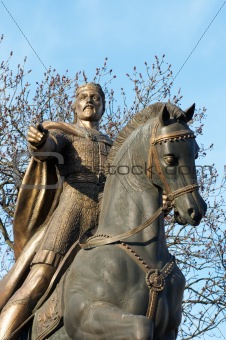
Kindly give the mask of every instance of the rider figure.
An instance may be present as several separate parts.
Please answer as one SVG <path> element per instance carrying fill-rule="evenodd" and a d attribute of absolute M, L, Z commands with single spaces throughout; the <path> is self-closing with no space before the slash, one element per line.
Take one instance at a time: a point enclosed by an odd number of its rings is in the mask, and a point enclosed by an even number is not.
<path fill-rule="evenodd" d="M 38 128 L 30 126 L 27 138 L 36 164 L 51 162 L 53 152 L 60 154 L 63 158 L 63 164 L 56 165 L 57 171 L 64 180 L 58 204 L 48 220 L 44 237 L 33 257 L 29 273 L 20 288 L 16 290 L 10 298 L 6 300 L 0 318 L 0 339 L 18 339 L 18 334 L 10 337 L 15 330 L 31 315 L 32 311 L 45 292 L 53 275 L 70 247 L 85 230 L 94 229 L 97 225 L 99 209 L 99 194 L 103 189 L 104 181 L 103 168 L 111 143 L 108 137 L 99 132 L 99 122 L 105 110 L 105 97 L 100 85 L 93 83 L 87 83 L 77 89 L 75 102 L 72 106 L 75 114 L 75 124 L 57 123 L 58 129 L 50 127 L 48 130 L 39 124 Z M 22 250 L 16 247 L 19 255 Z"/>

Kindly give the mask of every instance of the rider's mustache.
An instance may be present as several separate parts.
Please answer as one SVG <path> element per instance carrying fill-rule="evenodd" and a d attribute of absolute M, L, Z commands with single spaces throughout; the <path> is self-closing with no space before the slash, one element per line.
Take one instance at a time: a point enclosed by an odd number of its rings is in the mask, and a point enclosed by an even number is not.
<path fill-rule="evenodd" d="M 94 105 L 89 103 L 87 104 L 83 107 L 83 111 L 88 107 L 94 108 Z"/>

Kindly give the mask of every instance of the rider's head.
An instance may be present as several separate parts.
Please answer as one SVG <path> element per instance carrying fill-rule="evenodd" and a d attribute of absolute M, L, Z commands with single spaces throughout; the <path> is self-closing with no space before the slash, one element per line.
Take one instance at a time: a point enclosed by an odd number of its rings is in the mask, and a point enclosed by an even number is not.
<path fill-rule="evenodd" d="M 74 123 L 76 123 L 77 119 L 77 115 L 81 114 L 86 120 L 92 119 L 91 114 L 89 118 L 88 111 L 87 113 L 87 117 L 83 114 L 83 110 L 90 101 L 90 104 L 95 106 L 97 111 L 99 111 L 99 116 L 96 111 L 96 119 L 100 119 L 103 114 L 105 110 L 105 95 L 100 85 L 96 83 L 92 82 L 89 83 L 86 83 L 78 87 L 75 94 L 76 98 L 75 102 L 72 104 L 72 108 L 74 112 Z M 98 99 L 99 96 L 99 101 Z"/>

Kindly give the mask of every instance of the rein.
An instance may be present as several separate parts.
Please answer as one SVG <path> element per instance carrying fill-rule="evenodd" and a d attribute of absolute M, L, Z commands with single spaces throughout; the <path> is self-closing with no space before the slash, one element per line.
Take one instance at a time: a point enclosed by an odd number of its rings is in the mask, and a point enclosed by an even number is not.
<path fill-rule="evenodd" d="M 160 215 L 163 212 L 162 207 L 160 207 L 152 216 L 143 223 L 129 231 L 123 233 L 115 236 L 103 235 L 95 235 L 89 238 L 87 237 L 85 233 L 81 236 L 79 240 L 79 244 L 82 249 L 90 249 L 99 246 L 101 246 L 115 243 L 120 242 L 125 239 L 129 237 L 138 233 L 143 230 L 156 220 Z M 105 239 L 98 240 L 94 240 L 94 238 L 103 237 L 108 237 Z"/>

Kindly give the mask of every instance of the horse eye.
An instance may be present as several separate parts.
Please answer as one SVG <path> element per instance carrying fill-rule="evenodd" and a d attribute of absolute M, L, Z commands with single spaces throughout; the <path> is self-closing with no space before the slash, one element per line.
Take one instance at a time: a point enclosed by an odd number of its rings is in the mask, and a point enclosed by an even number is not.
<path fill-rule="evenodd" d="M 176 159 L 174 155 L 168 155 L 164 157 L 165 161 L 168 165 L 172 165 L 176 163 Z"/>
<path fill-rule="evenodd" d="M 195 155 L 195 159 L 198 159 L 199 154 L 198 153 Z"/>

